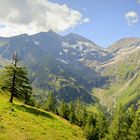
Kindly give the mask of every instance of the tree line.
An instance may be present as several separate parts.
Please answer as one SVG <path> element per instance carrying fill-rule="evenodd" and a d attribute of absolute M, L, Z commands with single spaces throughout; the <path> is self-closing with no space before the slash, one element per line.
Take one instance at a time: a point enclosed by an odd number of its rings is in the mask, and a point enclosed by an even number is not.
<path fill-rule="evenodd" d="M 121 104 L 117 105 L 114 109 L 113 114 L 108 115 L 102 112 L 103 111 L 98 111 L 97 113 L 89 112 L 87 111 L 86 106 L 79 98 L 75 101 L 68 103 L 67 103 L 63 101 L 57 102 L 57 101 L 54 95 L 50 92 L 48 95 L 48 99 L 44 105 L 43 108 L 44 110 L 52 112 L 60 116 L 69 121 L 71 122 L 69 123 L 75 124 L 79 126 L 84 130 L 84 134 L 87 139 L 90 140 L 140 140 L 140 108 L 138 108 L 133 105 L 131 107 L 127 108 L 123 107 Z"/>
<path fill-rule="evenodd" d="M 40 107 L 44 109 L 44 110 L 52 112 L 58 115 L 67 120 L 71 123 L 79 126 L 84 130 L 84 134 L 87 139 L 90 140 L 140 140 L 140 109 L 139 107 L 131 106 L 132 107 L 126 109 L 121 105 L 116 106 L 116 108 L 114 108 L 113 114 L 110 114 L 106 115 L 103 111 L 99 111 L 96 113 L 91 112 L 87 111 L 86 105 L 79 99 L 75 101 L 71 101 L 70 103 L 66 103 L 65 101 L 58 101 L 55 96 L 53 92 L 49 92 L 47 98 L 46 102 Z M 20 100 L 23 100 L 25 104 L 31 105 L 34 106 L 35 102 L 32 96 L 32 89 L 31 84 L 28 78 L 28 73 L 25 67 L 22 67 L 18 65 L 19 58 L 18 58 L 17 54 L 13 54 L 13 60 L 12 64 L 5 66 L 1 74 L 2 80 L 1 85 L 1 89 L 4 91 L 8 92 L 10 95 L 9 103 L 13 103 L 14 96 L 15 97 Z"/>

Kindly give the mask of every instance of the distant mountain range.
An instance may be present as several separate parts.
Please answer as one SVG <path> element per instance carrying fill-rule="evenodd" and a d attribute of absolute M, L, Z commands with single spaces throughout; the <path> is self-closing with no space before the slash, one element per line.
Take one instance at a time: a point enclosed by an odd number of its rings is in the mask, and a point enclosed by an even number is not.
<path fill-rule="evenodd" d="M 39 102 L 46 100 L 46 95 L 49 90 L 55 93 L 58 99 L 63 99 L 66 101 L 75 100 L 80 97 L 84 102 L 89 103 L 99 101 L 103 106 L 110 107 L 117 102 L 122 102 L 127 105 L 135 102 L 139 101 L 140 96 L 139 92 L 140 82 L 139 78 L 140 60 L 140 38 L 125 38 L 120 40 L 107 48 L 102 48 L 97 45 L 93 42 L 88 39 L 77 34 L 71 33 L 65 36 L 61 36 L 51 30 L 47 32 L 42 32 L 31 36 L 24 34 L 17 36 L 5 38 L 0 36 L 0 64 L 2 68 L 4 64 L 9 63 L 9 62 L 13 53 L 17 52 L 18 56 L 23 60 L 21 62 L 28 68 L 31 81 L 35 91 L 34 95 Z"/>

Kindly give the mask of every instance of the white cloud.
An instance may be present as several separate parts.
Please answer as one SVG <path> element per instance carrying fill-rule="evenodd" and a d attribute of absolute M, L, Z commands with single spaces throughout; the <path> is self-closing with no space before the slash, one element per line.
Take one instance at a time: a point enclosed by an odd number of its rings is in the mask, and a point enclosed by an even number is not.
<path fill-rule="evenodd" d="M 47 31 L 50 29 L 56 32 L 64 31 L 75 26 L 82 21 L 84 23 L 88 22 L 90 20 L 87 18 L 83 19 L 81 14 L 79 11 L 71 9 L 66 5 L 64 4 L 62 5 L 55 3 L 50 2 L 47 0 L 0 0 L 0 27 L 0 35 L 5 36 L 9 36 L 24 33 L 32 34 L 38 32 L 43 31 Z"/>
<path fill-rule="evenodd" d="M 84 18 L 83 20 L 82 18 L 82 23 L 86 23 L 90 21 L 90 19 L 88 18 Z"/>
<path fill-rule="evenodd" d="M 125 18 L 129 26 L 130 26 L 138 22 L 139 21 L 139 17 L 137 13 L 133 11 L 129 11 L 131 12 L 127 12 L 125 15 Z"/>

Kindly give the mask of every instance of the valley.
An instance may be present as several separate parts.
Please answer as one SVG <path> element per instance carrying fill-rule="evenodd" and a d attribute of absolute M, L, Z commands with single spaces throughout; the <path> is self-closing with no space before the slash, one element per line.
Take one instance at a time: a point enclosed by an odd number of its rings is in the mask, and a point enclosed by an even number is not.
<path fill-rule="evenodd" d="M 0 0 L 0 140 L 140 140 L 140 0 L 95 0 L 91 1 L 71 0 Z"/>
<path fill-rule="evenodd" d="M 29 75 L 34 89 L 34 97 L 38 102 L 42 102 L 46 100 L 46 96 L 48 91 L 53 91 L 58 100 L 64 100 L 67 102 L 73 101 L 79 98 L 83 101 L 88 104 L 100 103 L 100 104 L 110 110 L 116 103 L 121 103 L 129 107 L 133 103 L 138 103 L 140 96 L 139 92 L 140 88 L 140 70 L 139 72 L 140 66 L 140 39 L 136 38 L 125 38 L 120 40 L 107 48 L 102 48 L 97 45 L 91 41 L 77 34 L 71 33 L 65 36 L 62 36 L 50 30 L 47 32 L 43 32 L 30 36 L 26 34 L 21 35 L 7 38 L 0 37 L 0 63 L 2 68 L 4 64 L 10 63 L 12 54 L 12 53 L 16 52 L 21 60 L 21 63 L 26 66 L 29 71 Z"/>

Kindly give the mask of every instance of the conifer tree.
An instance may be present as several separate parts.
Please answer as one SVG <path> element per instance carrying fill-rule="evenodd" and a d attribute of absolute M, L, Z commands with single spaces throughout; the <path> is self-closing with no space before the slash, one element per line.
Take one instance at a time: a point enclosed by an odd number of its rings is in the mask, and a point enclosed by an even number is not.
<path fill-rule="evenodd" d="M 85 136 L 88 140 L 98 140 L 98 134 L 96 126 L 97 126 L 97 120 L 96 115 L 92 113 L 88 113 L 86 121 L 86 124 L 84 128 L 84 132 Z"/>
<path fill-rule="evenodd" d="M 128 128 L 130 128 L 132 124 L 135 117 L 135 109 L 133 104 L 131 107 L 127 109 L 127 118 Z"/>
<path fill-rule="evenodd" d="M 127 129 L 128 131 L 127 127 L 128 128 L 126 117 L 126 113 L 122 105 L 120 105 L 122 104 L 118 105 L 115 112 L 114 113 L 113 119 L 110 128 L 109 126 L 109 131 L 108 140 L 118 140 L 127 139 L 127 133 L 128 135 Z"/>
<path fill-rule="evenodd" d="M 87 140 L 98 140 L 97 132 L 96 128 L 92 125 L 88 124 L 86 124 L 84 129 L 84 133 Z"/>
<path fill-rule="evenodd" d="M 105 115 L 101 112 L 99 112 L 97 116 L 97 120 L 96 127 L 98 134 L 98 139 L 100 140 L 104 138 L 107 132 L 108 126 L 108 125 Z"/>
<path fill-rule="evenodd" d="M 135 115 L 135 118 L 133 118 L 134 120 L 131 127 L 129 131 L 129 138 L 127 139 L 132 140 L 139 140 L 140 138 L 140 110 L 138 110 Z"/>
<path fill-rule="evenodd" d="M 83 104 L 80 100 L 81 99 L 77 99 L 75 105 L 75 118 L 76 116 L 77 124 L 80 126 L 84 126 L 86 122 L 87 113 L 86 110 L 85 106 Z"/>
<path fill-rule="evenodd" d="M 47 97 L 47 101 L 44 106 L 44 109 L 48 111 L 50 111 L 54 113 L 57 113 L 57 101 L 53 93 L 51 92 L 49 92 Z"/>
<path fill-rule="evenodd" d="M 13 102 L 13 98 L 16 97 L 25 101 L 26 105 L 27 104 L 29 103 L 32 92 L 32 86 L 31 88 L 30 83 L 27 75 L 27 71 L 24 67 L 18 66 L 18 62 L 19 60 L 17 56 L 17 54 L 13 54 L 13 63 L 4 67 L 4 69 L 3 73 L 4 77 L 2 85 L 2 89 L 6 90 L 6 91 L 10 92 L 11 95 L 9 101 L 10 102 L 12 103 Z"/>
<path fill-rule="evenodd" d="M 60 116 L 66 119 L 68 119 L 69 110 L 68 109 L 68 105 L 63 101 L 61 101 L 58 109 L 58 112 Z"/>
<path fill-rule="evenodd" d="M 74 104 L 73 102 L 70 102 L 68 108 L 69 106 L 69 113 L 68 118 L 70 122 L 71 123 L 75 123 L 76 120 L 75 115 L 75 111 L 74 113 L 75 109 Z"/>

